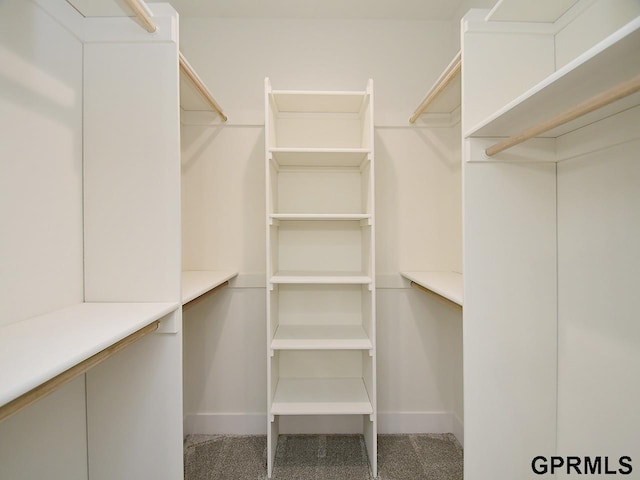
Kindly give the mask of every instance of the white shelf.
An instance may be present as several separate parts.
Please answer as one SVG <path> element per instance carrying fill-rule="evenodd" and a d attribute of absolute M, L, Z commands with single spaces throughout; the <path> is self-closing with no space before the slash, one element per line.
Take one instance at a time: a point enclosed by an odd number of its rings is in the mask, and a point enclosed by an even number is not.
<path fill-rule="evenodd" d="M 528 0 L 499 0 L 487 16 L 486 21 L 524 22 L 545 23 L 554 23 L 579 0 L 538 0 L 534 1 Z"/>
<path fill-rule="evenodd" d="M 334 272 L 302 271 L 279 271 L 271 277 L 270 282 L 276 284 L 371 284 L 371 277 L 361 272 Z"/>
<path fill-rule="evenodd" d="M 497 137 L 514 135 L 525 129 L 542 122 L 582 102 L 640 74 L 640 17 L 632 21 L 560 69 L 465 133 L 465 137 Z M 640 94 L 634 94 L 547 132 L 542 136 L 554 138 L 632 107 L 640 103 Z"/>
<path fill-rule="evenodd" d="M 271 408 L 271 415 L 329 415 L 352 414 L 371 414 L 373 410 L 362 378 L 280 378 L 276 390 Z"/>
<path fill-rule="evenodd" d="M 212 290 L 233 278 L 237 276 L 239 272 L 213 271 L 182 271 L 182 303 L 183 305 Z"/>
<path fill-rule="evenodd" d="M 463 305 L 463 279 L 462 274 L 455 272 L 439 272 L 417 271 L 401 272 L 402 276 L 415 283 L 461 306 Z"/>
<path fill-rule="evenodd" d="M 295 91 L 275 90 L 270 93 L 278 112 L 305 113 L 354 113 L 358 114 L 361 110 L 367 94 L 365 91 Z"/>
<path fill-rule="evenodd" d="M 273 159 L 279 166 L 327 166 L 350 167 L 360 167 L 367 159 L 372 150 L 365 148 L 303 148 L 281 147 L 275 147 L 269 149 Z"/>
<path fill-rule="evenodd" d="M 0 405 L 3 405 L 26 393 L 153 322 L 172 312 L 178 308 L 178 304 L 168 303 L 81 303 L 43 315 L 4 326 L 0 330 L 0 363 L 4 366 L 0 371 Z"/>
<path fill-rule="evenodd" d="M 363 328 L 359 325 L 279 325 L 271 343 L 271 348 L 275 350 L 339 350 L 343 349 L 362 350 L 372 350 L 372 343 Z"/>
<path fill-rule="evenodd" d="M 355 221 L 366 220 L 372 218 L 372 214 L 303 214 L 291 213 L 289 214 L 270 214 L 270 219 L 285 221 Z"/>
<path fill-rule="evenodd" d="M 431 87 L 420 104 L 422 105 L 425 101 L 429 102 L 427 106 L 420 115 L 439 114 L 451 114 L 459 108 L 461 104 L 461 71 L 459 64 L 462 52 L 458 52 Z"/>

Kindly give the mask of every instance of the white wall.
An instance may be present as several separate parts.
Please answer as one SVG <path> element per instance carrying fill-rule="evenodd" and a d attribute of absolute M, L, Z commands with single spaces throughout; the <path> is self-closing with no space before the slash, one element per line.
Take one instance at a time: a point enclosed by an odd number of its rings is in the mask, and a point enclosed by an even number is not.
<path fill-rule="evenodd" d="M 22 0 L 9 0 L 0 3 L 0 171 L 0 325 L 18 321 L 83 300 L 82 223 L 82 44 L 36 5 Z M 87 477 L 86 420 L 84 377 L 82 377 L 0 424 L 0 478 L 23 479 L 44 478 L 66 480 L 81 480 Z"/>
<path fill-rule="evenodd" d="M 375 116 L 377 125 L 392 123 L 404 124 L 431 84 L 457 51 L 451 36 L 452 22 L 358 20 L 248 19 L 183 18 L 181 20 L 181 49 L 228 113 L 231 123 L 246 122 L 264 124 L 263 79 L 269 76 L 274 89 L 363 90 L 369 77 L 375 80 Z"/>
<path fill-rule="evenodd" d="M 613 3 L 609 0 L 597 0 L 584 12 L 555 35 L 555 55 L 556 69 L 560 68 L 628 22 L 640 15 L 640 2 L 636 0 L 617 0 Z M 616 8 L 611 8 L 613 4 Z"/>
<path fill-rule="evenodd" d="M 181 49 L 230 116 L 227 126 L 182 126 L 183 268 L 240 270 L 238 282 L 185 312 L 185 403 L 187 433 L 264 431 L 266 423 L 266 342 L 264 274 L 265 266 L 264 117 L 263 79 L 268 75 L 275 89 L 363 90 L 369 77 L 374 79 L 375 101 L 376 196 L 378 300 L 378 404 L 381 431 L 461 431 L 451 412 L 462 421 L 461 311 L 422 292 L 410 290 L 397 273 L 401 270 L 461 270 L 461 180 L 459 156 L 459 128 L 409 127 L 408 118 L 456 50 L 453 22 L 354 20 L 181 19 Z"/>
<path fill-rule="evenodd" d="M 2 134 L 0 145 L 0 220 L 2 227 L 0 239 L 0 325 L 21 320 L 83 300 L 82 229 L 82 44 L 32 2 L 12 0 L 0 3 L 0 127 Z"/>
<path fill-rule="evenodd" d="M 558 450 L 563 455 L 609 455 L 614 465 L 620 456 L 627 455 L 634 459 L 640 457 L 640 416 L 637 405 L 640 394 L 640 324 L 638 320 L 640 301 L 636 291 L 640 259 L 637 247 L 637 239 L 640 232 L 640 196 L 637 189 L 640 184 L 640 164 L 636 161 L 640 141 L 631 142 L 561 163 L 558 167 L 558 279 L 559 283 L 558 338 Z"/>

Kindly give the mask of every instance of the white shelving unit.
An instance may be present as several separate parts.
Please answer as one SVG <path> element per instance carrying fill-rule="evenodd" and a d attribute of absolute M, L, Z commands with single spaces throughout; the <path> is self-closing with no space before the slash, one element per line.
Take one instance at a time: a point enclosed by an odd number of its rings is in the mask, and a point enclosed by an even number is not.
<path fill-rule="evenodd" d="M 401 272 L 401 275 L 419 286 L 445 298 L 446 299 L 461 306 L 463 305 L 463 283 L 462 274 L 455 272 L 436 272 L 417 271 L 413 272 Z"/>
<path fill-rule="evenodd" d="M 273 91 L 267 78 L 265 82 L 267 217 L 268 443 L 268 473 L 271 477 L 279 430 L 278 415 L 363 415 L 363 429 L 374 476 L 377 470 L 376 461 L 375 295 L 374 265 L 373 86 L 370 80 L 365 90 L 353 92 L 299 91 Z"/>
<path fill-rule="evenodd" d="M 626 378 L 639 378 L 640 353 L 637 323 L 638 299 L 628 289 L 640 267 L 636 240 L 640 232 L 637 152 L 640 147 L 640 93 L 631 93 L 611 103 L 593 101 L 604 93 L 640 78 L 640 5 L 605 1 L 581 2 L 564 17 L 557 17 L 575 2 L 541 2 L 549 23 L 542 31 L 532 15 L 532 2 L 501 0 L 492 13 L 471 10 L 463 20 L 462 49 L 466 64 L 463 79 L 464 183 L 464 291 L 465 473 L 470 479 L 527 477 L 531 469 L 523 460 L 552 445 L 551 456 L 573 451 L 618 451 L 640 443 L 639 431 L 628 420 L 636 413 L 640 384 L 611 381 L 623 371 Z M 485 150 L 511 137 L 526 141 L 489 156 Z M 582 111 L 581 104 L 606 105 L 580 116 L 563 114 Z M 594 384 L 608 384 L 607 395 L 594 395 Z M 487 74 L 499 79 L 494 89 L 485 89 Z M 507 460 L 489 466 L 485 459 L 499 457 Z M 558 52 L 571 52 L 573 59 L 566 54 L 557 68 Z M 611 412 L 602 423 L 595 412 Z M 498 405 L 509 404 L 509 418 Z M 557 35 L 556 25 L 571 25 Z M 603 27 L 602 18 L 616 19 Z M 487 372 L 491 372 L 491 386 L 487 389 Z M 510 438 L 506 453 L 502 439 Z"/>

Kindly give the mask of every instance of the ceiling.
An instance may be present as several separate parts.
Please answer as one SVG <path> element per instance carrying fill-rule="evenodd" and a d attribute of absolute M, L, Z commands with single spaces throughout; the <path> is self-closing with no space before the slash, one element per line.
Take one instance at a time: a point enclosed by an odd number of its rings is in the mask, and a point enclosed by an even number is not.
<path fill-rule="evenodd" d="M 472 7 L 485 8 L 491 7 L 497 0 L 168 0 L 183 17 L 232 17 L 255 18 L 327 18 L 366 19 L 433 20 L 454 20 L 463 6 L 465 10 Z M 147 0 L 148 4 L 160 0 Z"/>

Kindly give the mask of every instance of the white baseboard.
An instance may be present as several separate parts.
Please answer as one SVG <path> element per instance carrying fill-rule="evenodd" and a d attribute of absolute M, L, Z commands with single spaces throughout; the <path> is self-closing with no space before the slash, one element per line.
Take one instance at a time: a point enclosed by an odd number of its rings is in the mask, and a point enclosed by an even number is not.
<path fill-rule="evenodd" d="M 463 424 L 453 412 L 380 412 L 378 416 L 378 434 L 426 433 L 453 433 L 461 444 L 464 445 L 464 433 Z M 243 435 L 266 434 L 266 415 L 257 413 L 187 414 L 184 421 L 184 434 L 232 434 Z M 324 434 L 335 433 L 362 433 L 362 416 L 282 416 L 280 420 L 280 434 L 293 434 L 316 433 Z"/>
<path fill-rule="evenodd" d="M 462 447 L 464 448 L 464 428 L 463 423 L 455 413 L 452 413 L 453 421 L 453 427 L 452 432 L 455 436 Z"/>
<path fill-rule="evenodd" d="M 456 432 L 457 423 L 462 431 L 462 425 L 452 412 L 378 412 L 378 434 L 433 433 L 454 433 L 458 439 Z"/>
<path fill-rule="evenodd" d="M 267 422 L 266 418 L 266 414 L 252 413 L 204 413 L 202 414 L 187 414 L 184 424 L 184 434 L 225 434 L 248 435 L 266 435 Z"/>
<path fill-rule="evenodd" d="M 314 415 L 312 416 L 281 416 L 279 419 L 279 434 L 356 434 L 363 433 L 363 415 L 334 416 Z"/>

